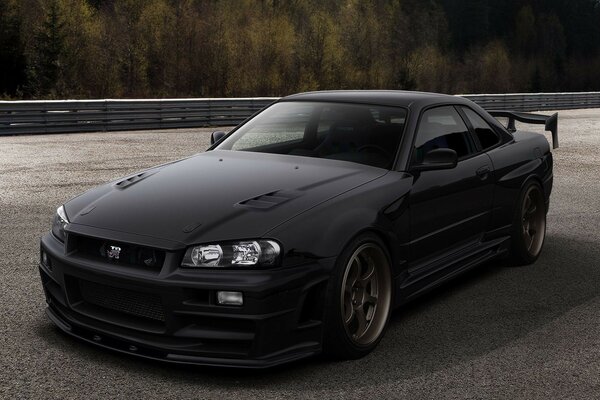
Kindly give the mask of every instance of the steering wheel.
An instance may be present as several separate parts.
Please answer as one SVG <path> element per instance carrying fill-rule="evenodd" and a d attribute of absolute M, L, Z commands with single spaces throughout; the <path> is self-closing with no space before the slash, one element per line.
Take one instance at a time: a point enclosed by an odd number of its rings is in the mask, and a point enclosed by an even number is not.
<path fill-rule="evenodd" d="M 357 150 L 357 152 L 362 152 L 370 150 L 374 150 L 384 155 L 387 159 L 391 159 L 391 156 L 389 152 L 382 147 L 378 145 L 372 144 L 365 144 L 367 145 L 360 146 Z"/>

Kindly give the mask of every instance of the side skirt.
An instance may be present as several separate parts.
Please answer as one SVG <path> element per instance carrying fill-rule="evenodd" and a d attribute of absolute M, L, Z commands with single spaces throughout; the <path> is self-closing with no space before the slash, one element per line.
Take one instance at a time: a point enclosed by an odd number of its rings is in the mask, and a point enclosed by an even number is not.
<path fill-rule="evenodd" d="M 504 236 L 490 241 L 481 242 L 474 246 L 470 246 L 467 248 L 429 264 L 420 266 L 416 270 L 412 270 L 410 274 L 400 283 L 398 288 L 403 294 L 403 303 L 422 295 L 465 272 L 493 259 L 504 257 L 508 254 L 510 246 L 510 236 Z"/>

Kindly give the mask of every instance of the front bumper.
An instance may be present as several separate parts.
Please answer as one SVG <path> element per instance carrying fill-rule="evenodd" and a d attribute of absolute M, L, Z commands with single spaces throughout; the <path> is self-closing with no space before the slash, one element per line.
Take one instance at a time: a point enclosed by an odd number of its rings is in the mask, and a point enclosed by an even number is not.
<path fill-rule="evenodd" d="M 295 267 L 266 270 L 183 270 L 178 267 L 182 255 L 182 251 L 167 251 L 163 264 L 159 269 L 146 270 L 84 257 L 75 251 L 65 252 L 65 246 L 49 233 L 41 239 L 41 251 L 47 254 L 48 263 L 40 262 L 40 273 L 48 306 L 47 315 L 60 329 L 70 335 L 99 346 L 145 358 L 184 364 L 254 368 L 265 368 L 289 362 L 321 352 L 323 300 L 328 278 L 334 263 L 333 259 L 318 260 Z M 244 304 L 240 307 L 217 305 L 216 294 L 219 290 L 244 292 Z"/>

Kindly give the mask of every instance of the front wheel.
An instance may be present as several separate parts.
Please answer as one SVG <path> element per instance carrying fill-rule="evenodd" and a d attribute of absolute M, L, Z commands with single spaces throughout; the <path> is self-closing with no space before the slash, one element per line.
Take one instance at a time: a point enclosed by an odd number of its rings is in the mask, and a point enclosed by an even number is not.
<path fill-rule="evenodd" d="M 324 331 L 324 350 L 326 354 L 343 359 L 356 359 L 364 356 L 374 349 L 382 337 L 390 315 L 392 296 L 391 265 L 389 255 L 382 241 L 375 235 L 368 234 L 359 237 L 352 241 L 341 254 L 331 278 L 327 296 Z"/>
<path fill-rule="evenodd" d="M 546 208 L 544 194 L 540 185 L 536 181 L 531 181 L 521 192 L 514 216 L 512 231 L 512 261 L 517 265 L 525 265 L 530 264 L 536 261 L 540 254 L 545 240 L 546 230 Z"/>

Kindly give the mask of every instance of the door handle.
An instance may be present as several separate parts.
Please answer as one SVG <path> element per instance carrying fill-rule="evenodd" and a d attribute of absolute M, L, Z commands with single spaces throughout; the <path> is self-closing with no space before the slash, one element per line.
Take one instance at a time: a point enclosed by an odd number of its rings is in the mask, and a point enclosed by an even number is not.
<path fill-rule="evenodd" d="M 476 175 L 482 180 L 485 180 L 488 176 L 491 171 L 490 167 L 486 165 L 480 168 L 476 171 Z"/>

